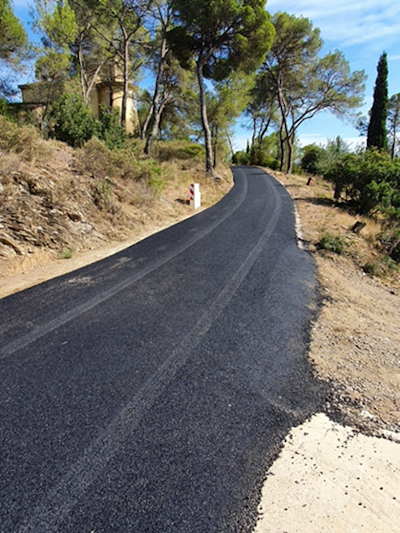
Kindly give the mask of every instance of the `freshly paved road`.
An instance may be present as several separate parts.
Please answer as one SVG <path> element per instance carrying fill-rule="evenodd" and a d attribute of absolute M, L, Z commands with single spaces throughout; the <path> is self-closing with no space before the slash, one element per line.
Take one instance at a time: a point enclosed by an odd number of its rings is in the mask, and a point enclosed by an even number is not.
<path fill-rule="evenodd" d="M 281 184 L 257 168 L 235 167 L 235 187 L 218 205 L 100 262 L 0 301 L 0 532 L 5 533 L 204 533 L 251 532 L 256 522 L 262 480 L 289 429 L 319 409 L 323 392 L 313 379 L 306 358 L 309 326 L 317 305 L 315 274 L 311 256 L 297 248 L 292 201 Z"/>

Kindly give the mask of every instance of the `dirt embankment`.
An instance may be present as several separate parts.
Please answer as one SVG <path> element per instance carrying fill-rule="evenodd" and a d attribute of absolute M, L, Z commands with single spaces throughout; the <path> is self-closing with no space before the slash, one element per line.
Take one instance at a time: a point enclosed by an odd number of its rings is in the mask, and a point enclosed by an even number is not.
<path fill-rule="evenodd" d="M 185 159 L 184 149 L 179 151 L 183 157 L 161 162 L 139 157 L 134 161 L 117 161 L 114 155 L 96 142 L 84 150 L 74 150 L 61 143 L 40 141 L 34 137 L 34 155 L 2 151 L 0 146 L 0 298 L 7 295 L 102 258 L 193 214 L 193 210 L 189 203 L 189 185 L 193 182 L 200 182 L 203 206 L 208 207 L 220 199 L 232 187 L 232 178 L 228 168 L 219 169 L 220 181 L 212 181 L 204 176 L 202 161 Z M 130 164 L 135 175 L 130 173 Z"/>

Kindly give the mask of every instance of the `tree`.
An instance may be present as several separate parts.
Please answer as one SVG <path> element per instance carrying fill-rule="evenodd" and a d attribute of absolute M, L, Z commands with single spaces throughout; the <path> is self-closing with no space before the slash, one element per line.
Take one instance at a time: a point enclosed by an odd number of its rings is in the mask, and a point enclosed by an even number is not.
<path fill-rule="evenodd" d="M 148 136 L 148 130 L 150 123 L 159 107 L 164 77 L 166 63 L 170 50 L 167 40 L 167 32 L 170 28 L 171 16 L 171 9 L 168 3 L 166 5 L 163 0 L 155 1 L 155 18 L 158 22 L 158 26 L 155 30 L 155 35 L 152 44 L 152 49 L 151 53 L 153 66 L 153 70 L 156 74 L 153 94 L 147 114 L 143 123 L 141 135 L 142 139 L 146 140 Z M 148 153 L 148 146 L 146 146 L 145 153 Z"/>
<path fill-rule="evenodd" d="M 133 67 L 134 53 L 131 51 L 133 46 L 135 54 L 143 47 L 147 37 L 147 31 L 145 27 L 145 20 L 149 13 L 152 0 L 98 0 L 97 5 L 97 12 L 99 16 L 100 25 L 95 28 L 100 35 L 109 45 L 113 50 L 120 66 L 122 64 L 123 93 L 121 107 L 121 125 L 125 130 L 126 124 L 126 115 L 130 81 L 132 77 L 133 72 L 139 69 L 142 65 L 142 59 L 136 57 L 137 61 Z M 108 25 L 114 29 L 113 33 L 105 32 L 104 29 Z"/>
<path fill-rule="evenodd" d="M 380 149 L 387 150 L 388 146 L 387 139 L 387 130 L 386 126 L 387 116 L 388 94 L 388 84 L 387 79 L 388 75 L 387 56 L 385 52 L 380 57 L 377 68 L 377 76 L 375 84 L 373 99 L 373 104 L 370 113 L 370 118 L 367 137 L 367 148 L 373 147 Z"/>
<path fill-rule="evenodd" d="M 252 133 L 251 146 L 257 149 L 261 149 L 262 144 L 270 126 L 279 124 L 278 113 L 279 115 L 278 105 L 275 96 L 276 96 L 273 85 L 270 81 L 267 76 L 262 73 L 258 73 L 254 85 L 250 91 L 250 101 L 246 109 L 245 114 L 251 118 L 252 124 Z"/>
<path fill-rule="evenodd" d="M 81 91 L 84 102 L 88 105 L 90 98 L 90 93 L 97 80 L 101 70 L 104 69 L 107 64 L 112 62 L 113 54 L 109 41 L 112 38 L 113 26 L 99 17 L 97 0 L 69 0 L 70 5 L 74 11 L 76 24 L 76 32 L 74 41 L 70 45 L 70 51 L 72 55 L 72 61 L 79 76 Z M 101 35 L 108 35 L 109 39 L 105 40 Z"/>
<path fill-rule="evenodd" d="M 396 153 L 396 149 L 398 142 L 398 135 L 400 127 L 400 93 L 397 93 L 390 98 L 388 102 L 388 130 L 390 141 L 390 153 L 393 160 Z"/>
<path fill-rule="evenodd" d="M 318 55 L 323 45 L 319 32 L 307 18 L 290 16 L 286 13 L 276 13 L 273 18 L 276 31 L 276 38 L 261 70 L 273 88 L 280 112 L 281 170 L 291 173 L 293 162 L 293 150 L 296 133 L 301 125 L 321 111 L 330 111 L 340 117 L 345 116 L 361 104 L 364 90 L 365 75 L 363 71 L 350 72 L 348 63 L 341 52 L 336 51 L 321 58 Z"/>
<path fill-rule="evenodd" d="M 234 71 L 254 72 L 262 61 L 270 47 L 274 36 L 274 29 L 264 8 L 266 0 L 212 0 L 171 0 L 174 21 L 177 26 L 168 32 L 169 41 L 176 56 L 186 68 L 190 68 L 191 59 L 195 61 L 199 92 L 200 113 L 205 145 L 206 158 L 205 165 L 206 171 L 213 177 L 212 141 L 206 106 L 206 78 L 216 81 L 221 81 Z"/>
<path fill-rule="evenodd" d="M 1 70 L 0 85 L 0 96 L 9 96 L 13 94 L 12 88 L 8 82 L 6 72 L 7 67 L 15 70 L 21 64 L 21 60 L 27 49 L 28 43 L 28 37 L 22 25 L 13 12 L 9 0 L 0 0 L 0 66 Z"/>
<path fill-rule="evenodd" d="M 165 5 L 162 1 L 155 4 L 156 18 L 159 23 L 154 41 L 155 47 L 154 54 L 156 75 L 153 95 L 146 118 L 144 122 L 141 135 L 143 140 L 146 140 L 144 151 L 147 155 L 150 153 L 152 145 L 158 134 L 162 114 L 167 104 L 170 97 L 170 89 L 173 82 L 174 75 L 177 65 L 174 65 L 174 59 L 171 57 L 170 48 L 167 41 L 167 33 L 170 28 L 171 16 L 171 9 L 167 2 Z M 147 133 L 152 120 L 152 126 L 150 134 Z"/>
<path fill-rule="evenodd" d="M 250 75 L 248 76 L 234 72 L 229 77 L 222 81 L 215 84 L 214 91 L 207 95 L 207 107 L 212 138 L 213 158 L 213 167 L 217 167 L 218 155 L 222 142 L 226 141 L 229 145 L 232 156 L 233 150 L 231 145 L 229 132 L 233 125 L 235 120 L 244 111 L 249 99 L 249 93 L 248 88 L 251 83 Z"/>
<path fill-rule="evenodd" d="M 74 41 L 77 30 L 74 12 L 70 6 L 67 0 L 52 2 L 45 0 L 35 0 L 35 28 L 41 35 L 42 48 L 40 51 L 40 55 L 35 64 L 35 78 L 41 82 L 41 97 L 45 102 L 44 108 L 41 114 L 41 126 L 43 129 L 51 105 L 60 99 L 64 91 L 65 83 L 70 77 L 72 63 L 71 62 L 70 46 Z"/>

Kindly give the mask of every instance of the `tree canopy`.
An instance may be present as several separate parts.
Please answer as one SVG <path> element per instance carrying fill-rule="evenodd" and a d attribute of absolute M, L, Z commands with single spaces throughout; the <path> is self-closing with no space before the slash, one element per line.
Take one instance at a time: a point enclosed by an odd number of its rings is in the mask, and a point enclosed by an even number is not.
<path fill-rule="evenodd" d="M 272 19 L 276 32 L 276 37 L 261 69 L 258 84 L 265 87 L 265 102 L 271 106 L 276 102 L 280 114 L 281 170 L 291 172 L 293 161 L 293 149 L 296 132 L 302 123 L 310 119 L 320 112 L 326 110 L 343 117 L 361 104 L 364 91 L 365 75 L 363 71 L 351 72 L 348 63 L 340 51 L 331 52 L 322 57 L 319 56 L 323 43 L 318 29 L 314 28 L 310 20 L 304 17 L 297 17 L 284 13 L 276 13 Z M 260 99 L 259 92 L 256 97 Z"/>
<path fill-rule="evenodd" d="M 370 113 L 370 118 L 367 135 L 367 148 L 373 147 L 386 150 L 388 148 L 386 123 L 387 119 L 388 93 L 388 84 L 387 80 L 388 74 L 387 56 L 385 52 L 380 57 L 377 68 L 377 76 L 375 84 L 373 99 L 373 104 Z"/>
<path fill-rule="evenodd" d="M 199 88 L 199 97 L 201 117 L 206 151 L 206 171 L 213 175 L 213 168 L 211 134 L 207 115 L 205 78 L 217 81 L 221 81 L 234 71 L 252 72 L 258 68 L 270 47 L 274 36 L 274 29 L 265 10 L 265 0 L 248 0 L 244 2 L 236 0 L 172 0 L 173 20 L 176 26 L 168 32 L 169 41 L 174 52 L 184 67 L 190 68 L 191 61 L 195 62 Z"/>
<path fill-rule="evenodd" d="M 7 76 L 5 72 L 6 67 L 13 69 L 20 67 L 22 58 L 27 49 L 28 43 L 28 37 L 21 23 L 14 14 L 11 6 L 9 0 L 0 0 L 0 67 L 5 70 L 0 74 L 0 96 L 8 96 L 13 92 L 11 87 L 8 82 Z"/>

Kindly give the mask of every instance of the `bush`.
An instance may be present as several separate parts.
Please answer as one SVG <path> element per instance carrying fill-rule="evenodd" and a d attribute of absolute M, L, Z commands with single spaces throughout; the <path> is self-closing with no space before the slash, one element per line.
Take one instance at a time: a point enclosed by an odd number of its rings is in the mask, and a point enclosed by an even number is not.
<path fill-rule="evenodd" d="M 323 158 L 325 153 L 324 149 L 314 144 L 308 145 L 303 148 L 303 155 L 300 164 L 302 171 L 310 174 L 315 175 L 319 174 L 321 169 L 321 162 Z"/>
<path fill-rule="evenodd" d="M 20 154 L 26 161 L 31 161 L 42 151 L 41 148 L 43 143 L 38 131 L 34 128 L 29 126 L 21 126 L 0 115 L 0 150 Z"/>
<path fill-rule="evenodd" d="M 104 187 L 108 187 L 109 180 L 115 178 L 128 179 L 142 182 L 152 189 L 157 192 L 161 192 L 164 188 L 163 175 L 163 170 L 156 161 L 150 160 L 141 161 L 136 158 L 133 152 L 128 149 L 116 150 L 110 150 L 103 142 L 96 138 L 92 138 L 78 153 L 78 160 L 81 170 L 91 173 L 98 183 L 102 183 L 100 191 L 104 197 Z"/>
<path fill-rule="evenodd" d="M 233 155 L 232 159 L 232 163 L 234 164 L 241 165 L 247 165 L 249 162 L 249 154 L 244 151 L 238 151 Z"/>
<path fill-rule="evenodd" d="M 84 103 L 82 98 L 76 94 L 70 94 L 66 93 L 61 99 L 53 108 L 50 115 L 52 124 L 51 128 L 52 134 L 55 138 L 68 144 L 74 147 L 82 147 L 84 143 L 91 139 L 95 135 L 99 133 L 99 123 L 93 115 L 90 107 Z"/>
<path fill-rule="evenodd" d="M 348 253 L 349 243 L 343 236 L 339 234 L 335 235 L 328 233 L 323 233 L 318 244 L 320 249 L 322 249 L 330 251 L 340 255 L 344 255 Z"/>
<path fill-rule="evenodd" d="M 335 187 L 335 198 L 340 199 L 343 192 L 345 192 L 346 199 L 350 206 L 359 214 L 368 214 L 375 210 L 389 207 L 400 186 L 400 160 L 393 161 L 387 153 L 374 150 L 369 150 L 353 154 L 347 154 L 341 157 L 325 171 L 324 178 L 332 182 Z"/>
<path fill-rule="evenodd" d="M 195 143 L 184 141 L 158 141 L 153 144 L 152 154 L 154 158 L 161 162 L 169 161 L 174 159 L 179 160 L 192 160 L 198 162 L 203 162 L 205 155 L 205 150 L 203 146 Z"/>
<path fill-rule="evenodd" d="M 378 239 L 381 245 L 390 258 L 397 262 L 400 262 L 400 206 L 392 206 L 385 211 L 386 216 L 382 226 L 382 232 L 378 235 Z M 400 200 L 397 196 L 395 200 L 399 201 Z"/>
<path fill-rule="evenodd" d="M 111 109 L 101 104 L 100 109 L 100 119 L 97 131 L 97 137 L 103 141 L 107 147 L 112 150 L 124 148 L 127 140 L 127 135 L 120 123 L 120 112 L 116 109 Z"/>

